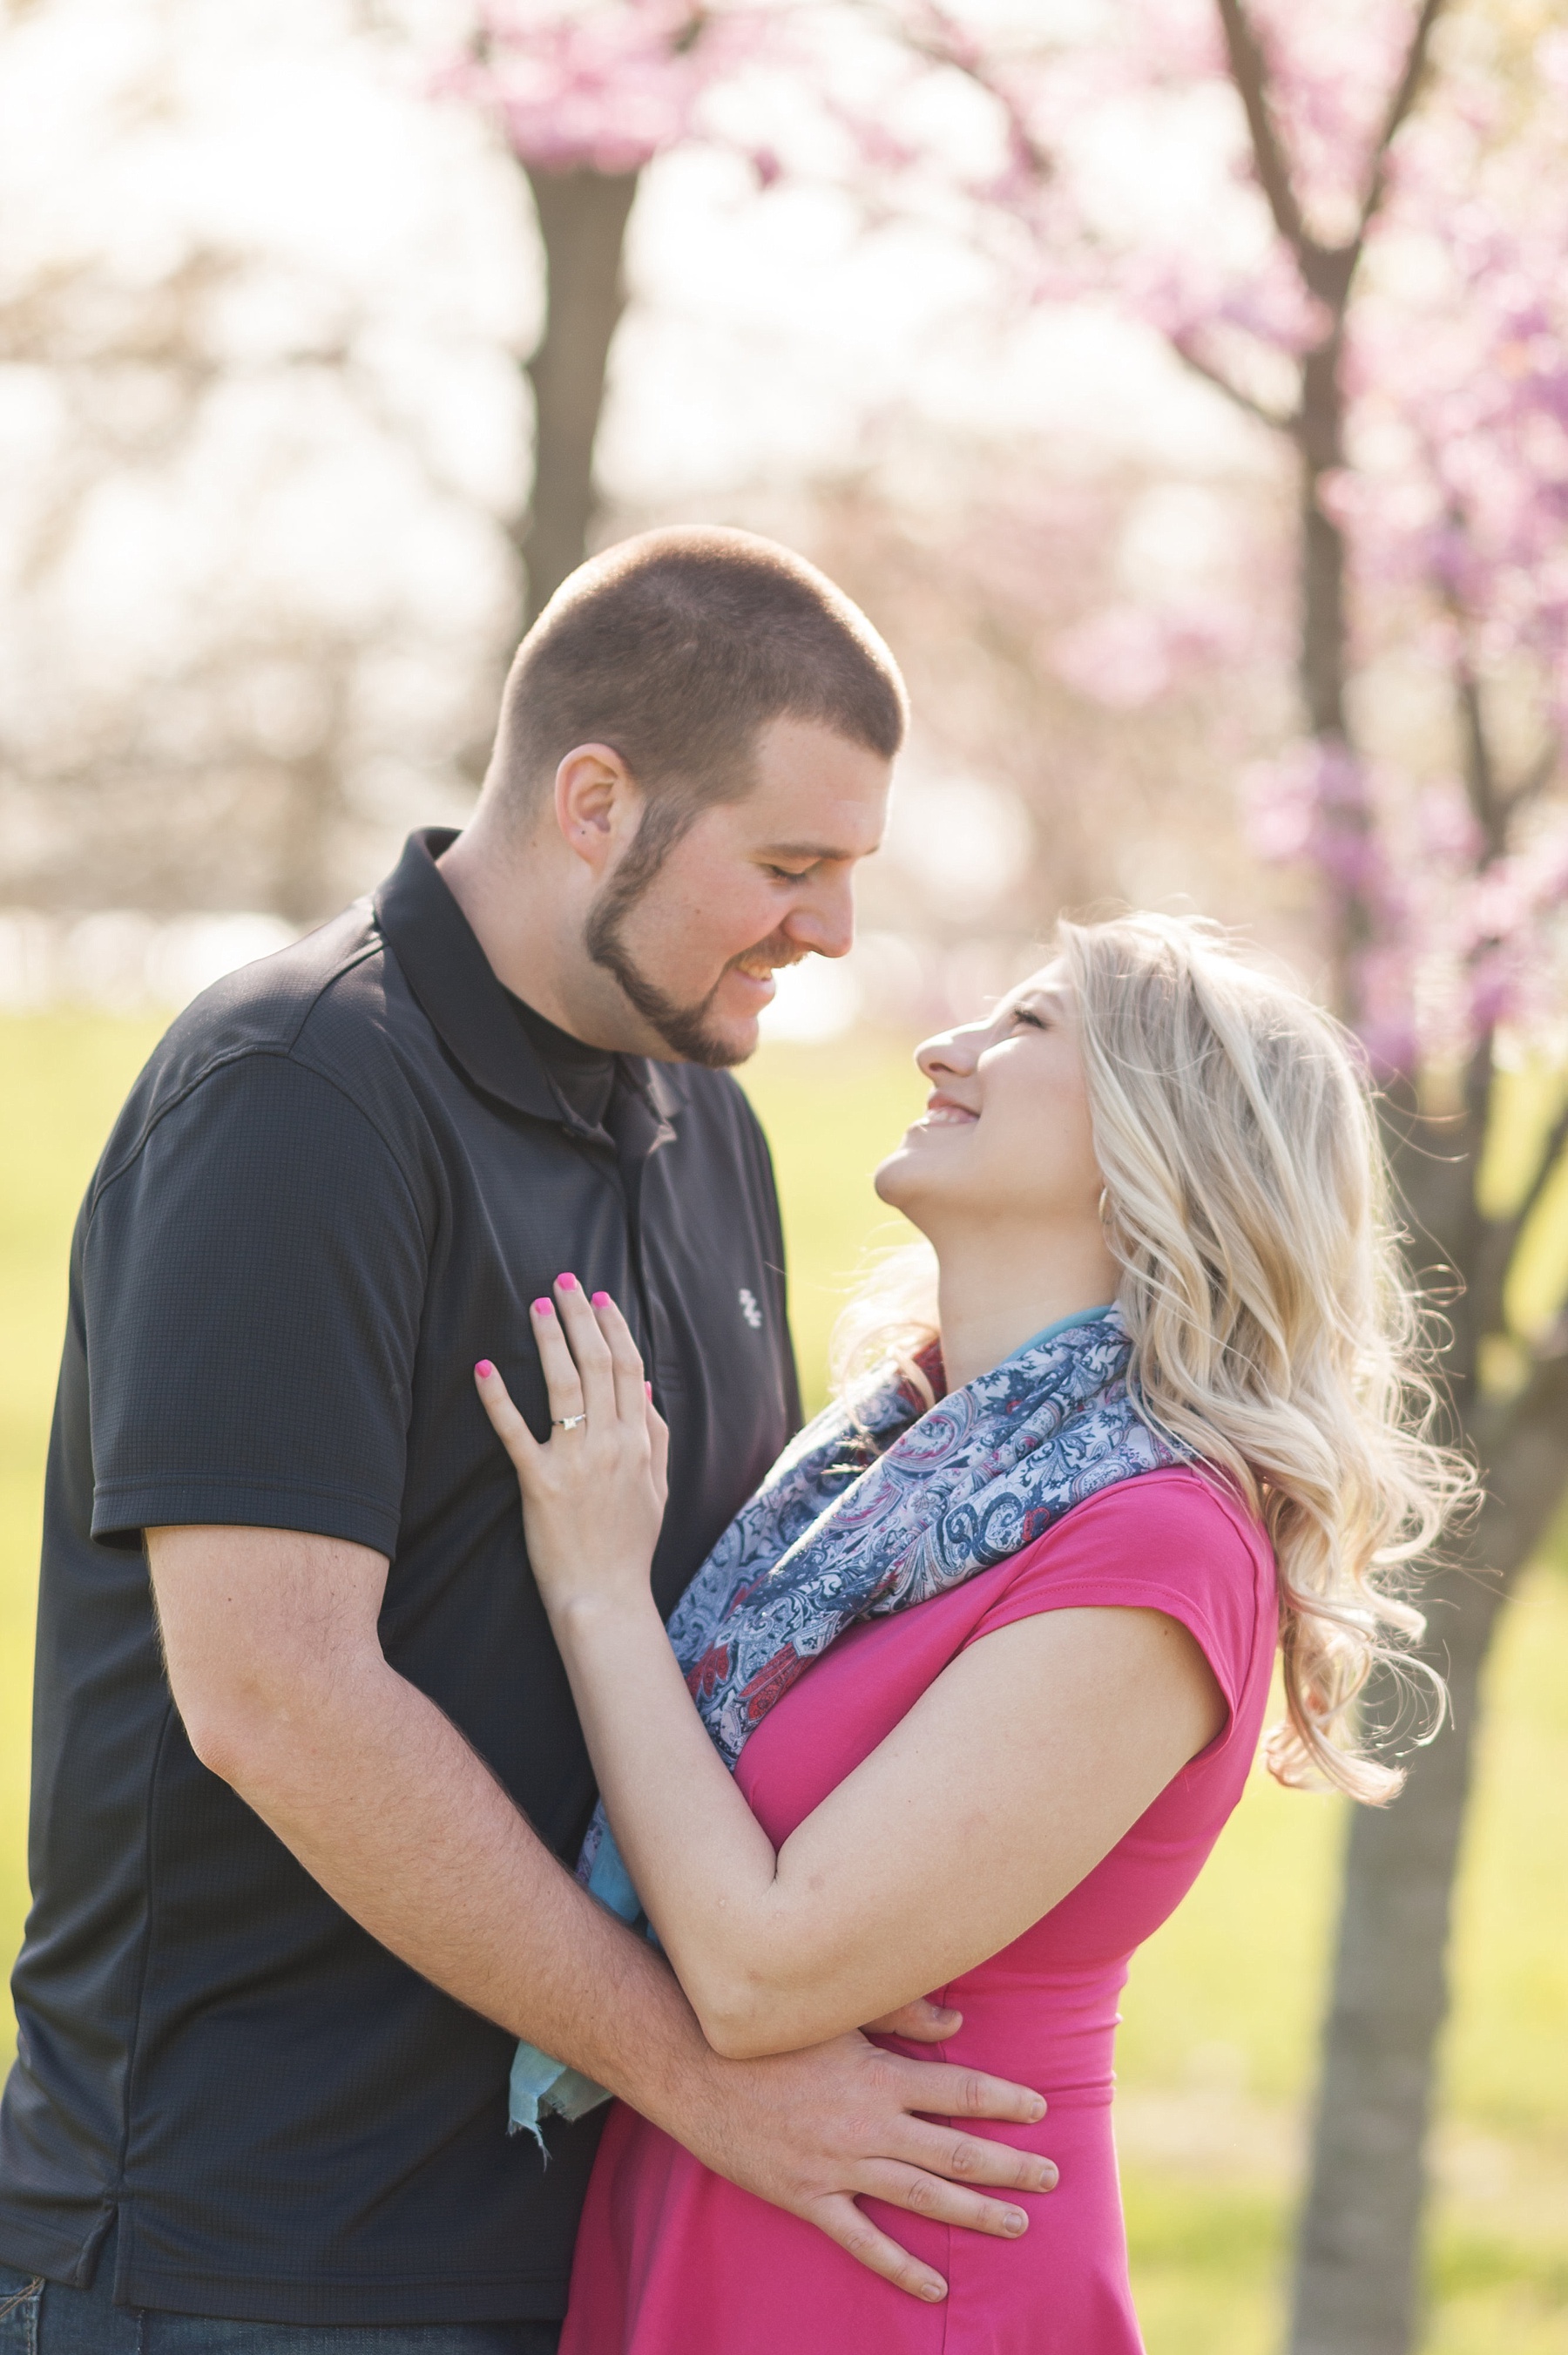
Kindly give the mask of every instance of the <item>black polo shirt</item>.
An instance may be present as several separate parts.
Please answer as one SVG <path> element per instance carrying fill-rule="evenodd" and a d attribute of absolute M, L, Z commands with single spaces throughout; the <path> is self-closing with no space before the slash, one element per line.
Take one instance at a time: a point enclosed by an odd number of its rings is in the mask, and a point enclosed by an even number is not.
<path fill-rule="evenodd" d="M 447 1711 L 560 1856 L 573 1859 L 594 1797 L 591 1768 L 523 1547 L 515 1478 L 473 1391 L 474 1360 L 492 1356 L 539 1431 L 549 1420 L 527 1308 L 568 1267 L 626 1309 L 672 1431 L 671 1498 L 654 1576 L 666 1611 L 798 1421 L 775 1197 L 766 1145 L 739 1086 L 724 1074 L 617 1057 L 552 1081 L 528 1019 L 500 986 L 432 861 L 451 837 L 416 836 L 382 890 L 306 940 L 219 985 L 174 1024 L 132 1092 L 91 1184 L 73 1241 L 68 1331 L 49 1458 L 38 1628 L 29 1863 L 35 1898 L 14 1982 L 20 2051 L 0 2109 L 0 2260 L 80 2282 L 117 2211 L 116 2296 L 124 2304 L 296 2323 L 559 2317 L 598 2119 L 549 2127 L 552 2164 L 505 2127 L 511 2037 L 437 1991 L 360 1930 L 189 1747 L 163 1676 L 140 1532 L 147 1526 L 212 1523 L 294 1528 L 359 1542 L 391 1558 L 379 1634 L 389 1663 Z"/>

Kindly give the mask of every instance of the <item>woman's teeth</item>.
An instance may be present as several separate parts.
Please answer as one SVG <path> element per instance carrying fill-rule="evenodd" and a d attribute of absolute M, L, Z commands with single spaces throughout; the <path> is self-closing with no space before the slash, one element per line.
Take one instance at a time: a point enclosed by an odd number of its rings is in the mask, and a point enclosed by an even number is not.
<path fill-rule="evenodd" d="M 923 1117 L 923 1124 L 930 1126 L 973 1124 L 979 1115 L 956 1107 L 941 1105 L 929 1108 Z"/>

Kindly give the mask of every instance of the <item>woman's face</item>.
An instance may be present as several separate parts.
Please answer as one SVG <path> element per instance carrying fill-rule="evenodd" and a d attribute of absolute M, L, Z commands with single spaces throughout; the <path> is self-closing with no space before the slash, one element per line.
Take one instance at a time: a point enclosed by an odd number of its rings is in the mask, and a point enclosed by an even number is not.
<path fill-rule="evenodd" d="M 1096 1165 L 1073 1006 L 1061 964 L 1051 964 L 1009 994 L 989 1018 L 946 1032 L 923 1043 L 915 1059 L 933 1089 L 925 1112 L 875 1174 L 878 1195 L 938 1241 L 958 1223 L 1022 1224 L 1028 1231 L 1099 1229 L 1102 1176 Z"/>

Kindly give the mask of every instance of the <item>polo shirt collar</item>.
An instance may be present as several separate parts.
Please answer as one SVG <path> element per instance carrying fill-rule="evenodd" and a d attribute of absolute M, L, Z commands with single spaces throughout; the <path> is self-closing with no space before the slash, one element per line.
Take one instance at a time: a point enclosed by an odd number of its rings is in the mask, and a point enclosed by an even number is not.
<path fill-rule="evenodd" d="M 520 1112 L 593 1136 L 557 1095 L 538 1053 L 517 1018 L 474 932 L 434 863 L 456 837 L 456 828 L 425 828 L 411 834 L 398 867 L 377 890 L 373 903 L 378 924 L 422 1010 L 454 1059 L 475 1086 Z M 679 1100 L 656 1061 L 621 1055 L 620 1067 L 666 1134 Z"/>

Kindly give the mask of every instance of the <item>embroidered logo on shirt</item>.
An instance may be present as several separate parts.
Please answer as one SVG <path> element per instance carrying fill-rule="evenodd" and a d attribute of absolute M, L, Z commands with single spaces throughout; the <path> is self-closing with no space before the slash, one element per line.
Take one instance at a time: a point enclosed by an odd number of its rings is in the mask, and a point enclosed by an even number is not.
<path fill-rule="evenodd" d="M 760 1330 L 763 1324 L 763 1316 L 755 1296 L 749 1288 L 743 1286 L 739 1289 L 738 1298 L 744 1319 L 752 1330 Z"/>

